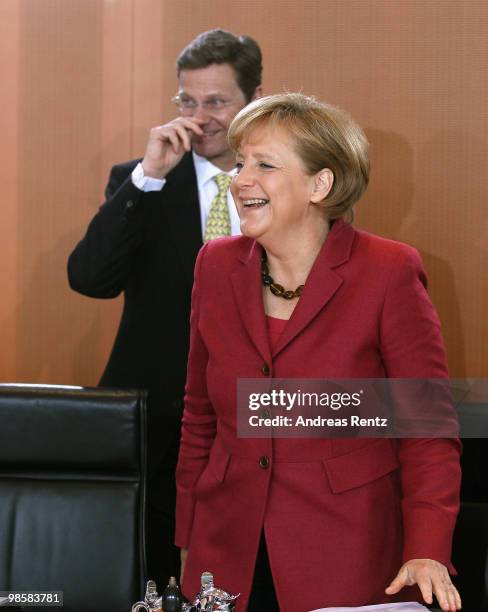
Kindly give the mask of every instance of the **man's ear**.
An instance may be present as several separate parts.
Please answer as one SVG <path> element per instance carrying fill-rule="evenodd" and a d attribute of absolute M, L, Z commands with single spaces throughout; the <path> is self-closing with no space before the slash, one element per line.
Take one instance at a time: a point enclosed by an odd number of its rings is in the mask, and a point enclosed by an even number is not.
<path fill-rule="evenodd" d="M 324 168 L 315 174 L 314 179 L 313 192 L 312 190 L 311 201 L 314 203 L 318 203 L 324 200 L 329 193 L 333 185 L 334 180 L 334 176 L 332 171 L 328 168 Z"/>
<path fill-rule="evenodd" d="M 258 86 L 255 90 L 253 95 L 251 99 L 251 101 L 262 97 L 263 95 L 263 91 L 262 86 Z"/>

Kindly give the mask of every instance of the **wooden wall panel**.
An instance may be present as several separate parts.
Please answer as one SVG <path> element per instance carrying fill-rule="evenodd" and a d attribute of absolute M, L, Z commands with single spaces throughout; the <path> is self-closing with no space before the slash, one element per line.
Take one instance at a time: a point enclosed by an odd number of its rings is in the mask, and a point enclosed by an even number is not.
<path fill-rule="evenodd" d="M 84 378 L 91 381 L 98 373 L 97 363 L 99 335 L 102 324 L 97 305 L 92 306 L 77 299 L 67 286 L 66 257 L 79 235 L 76 225 L 78 215 L 86 216 L 87 207 L 98 200 L 100 142 L 101 42 L 102 23 L 99 3 L 46 0 L 42 2 L 24 0 L 20 2 L 19 25 L 19 55 L 18 72 L 19 94 L 17 242 L 18 246 L 16 327 L 17 335 L 16 378 L 21 381 L 62 383 Z"/>
<path fill-rule="evenodd" d="M 198 32 L 217 26 L 256 37 L 264 52 L 264 91 L 301 90 L 346 108 L 366 130 L 371 142 L 372 175 L 370 188 L 357 210 L 357 225 L 415 245 L 422 253 L 430 278 L 430 289 L 442 320 L 453 376 L 487 376 L 487 223 L 483 205 L 487 197 L 487 45 L 488 5 L 480 0 L 453 1 L 321 0 L 290 1 L 224 0 L 69 0 L 4 0 L 0 9 L 11 25 L 1 42 L 11 59 L 6 68 L 8 112 L 1 112 L 5 135 L 2 170 L 7 173 L 8 202 L 0 210 L 4 226 L 9 228 L 2 259 L 6 290 L 0 317 L 4 350 L 1 363 L 3 377 L 34 381 L 95 384 L 106 360 L 118 322 L 121 300 L 104 302 L 81 297 L 67 289 L 65 259 L 100 204 L 111 164 L 142 155 L 148 128 L 171 118 L 174 113 L 170 100 L 176 89 L 174 69 L 177 54 Z"/>
<path fill-rule="evenodd" d="M 134 79 L 132 128 L 133 136 L 133 158 L 142 155 L 147 139 L 149 127 L 162 123 L 161 106 L 164 96 L 163 65 L 174 65 L 174 58 L 165 57 L 162 51 L 163 28 L 162 27 L 164 3 L 156 3 L 152 0 L 138 0 L 133 22 L 134 37 L 133 74 Z M 169 78 L 175 78 L 172 73 Z"/>
<path fill-rule="evenodd" d="M 18 301 L 17 263 L 18 253 L 16 232 L 18 224 L 17 208 L 18 204 L 17 179 L 18 161 L 18 141 L 17 137 L 18 123 L 18 74 L 19 52 L 19 7 L 16 0 L 6 0 L 0 4 L 0 56 L 3 60 L 2 65 L 2 90 L 0 120 L 0 129 L 2 146 L 0 150 L 0 179 L 3 189 L 3 195 L 0 207 L 0 216 L 2 232 L 2 244 L 0 258 L 1 297 L 0 302 L 0 340 L 2 348 L 0 352 L 0 380 L 15 380 L 18 374 L 16 366 L 17 338 L 16 312 Z"/>

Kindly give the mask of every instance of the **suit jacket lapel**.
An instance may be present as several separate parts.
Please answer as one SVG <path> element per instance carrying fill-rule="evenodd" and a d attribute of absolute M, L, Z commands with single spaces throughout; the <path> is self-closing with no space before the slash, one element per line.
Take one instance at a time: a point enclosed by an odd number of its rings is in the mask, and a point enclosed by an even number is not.
<path fill-rule="evenodd" d="M 354 237 L 354 229 L 341 219 L 335 221 L 323 246 L 311 270 L 306 282 L 304 290 L 288 323 L 273 352 L 273 358 L 281 351 L 313 320 L 332 298 L 343 283 L 343 278 L 333 269 L 349 260 Z"/>
<path fill-rule="evenodd" d="M 236 303 L 245 329 L 248 335 L 265 362 L 270 363 L 271 353 L 268 339 L 268 335 L 263 303 L 260 267 L 261 247 L 255 242 L 250 240 L 245 242 L 244 252 L 241 258 L 241 265 L 231 275 L 231 282 Z"/>
<path fill-rule="evenodd" d="M 164 215 L 171 227 L 171 235 L 173 239 L 175 251 L 182 264 L 183 273 L 187 278 L 191 286 L 193 282 L 195 260 L 199 250 L 203 244 L 197 182 L 195 170 L 191 153 L 186 153 L 182 160 L 167 177 L 167 181 L 163 189 L 164 197 Z"/>

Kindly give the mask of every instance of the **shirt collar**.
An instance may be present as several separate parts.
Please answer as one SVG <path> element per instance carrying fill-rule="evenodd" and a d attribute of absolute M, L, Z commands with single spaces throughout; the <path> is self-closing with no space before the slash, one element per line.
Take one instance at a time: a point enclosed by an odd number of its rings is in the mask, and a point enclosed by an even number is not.
<path fill-rule="evenodd" d="M 217 175 L 225 171 L 223 171 L 213 164 L 207 159 L 199 155 L 192 151 L 193 159 L 196 173 L 198 188 L 201 189 L 211 180 Z M 229 172 L 224 172 L 228 175 L 232 177 L 235 173 L 235 168 Z"/>

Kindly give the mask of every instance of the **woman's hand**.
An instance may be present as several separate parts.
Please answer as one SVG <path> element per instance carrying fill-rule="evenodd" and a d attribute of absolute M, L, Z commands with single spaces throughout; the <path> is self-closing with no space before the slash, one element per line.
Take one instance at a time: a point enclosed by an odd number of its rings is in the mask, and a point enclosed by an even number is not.
<path fill-rule="evenodd" d="M 405 586 L 411 586 L 417 583 L 424 599 L 427 604 L 433 604 L 432 594 L 434 593 L 442 610 L 446 612 L 455 612 L 461 608 L 461 599 L 457 590 L 451 581 L 447 568 L 439 562 L 429 559 L 414 559 L 405 563 L 400 570 L 385 592 L 390 595 L 397 593 Z"/>
<path fill-rule="evenodd" d="M 184 572 L 188 551 L 189 550 L 185 548 L 181 548 L 180 551 L 180 555 L 181 567 L 179 584 L 181 585 L 183 580 Z"/>

